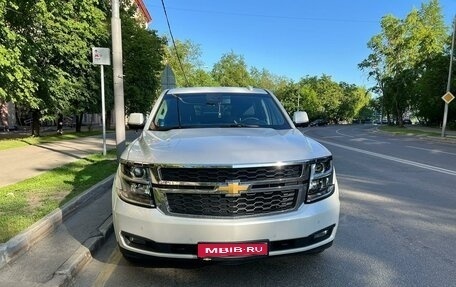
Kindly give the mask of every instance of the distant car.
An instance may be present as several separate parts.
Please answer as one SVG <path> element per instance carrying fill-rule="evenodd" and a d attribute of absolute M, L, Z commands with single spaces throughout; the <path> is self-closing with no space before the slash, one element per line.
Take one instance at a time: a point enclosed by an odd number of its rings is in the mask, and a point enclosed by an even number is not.
<path fill-rule="evenodd" d="M 324 119 L 318 119 L 313 121 L 308 125 L 311 126 L 324 126 L 328 124 L 328 121 Z"/>
<path fill-rule="evenodd" d="M 403 119 L 403 124 L 412 124 L 411 120 L 409 119 Z"/>

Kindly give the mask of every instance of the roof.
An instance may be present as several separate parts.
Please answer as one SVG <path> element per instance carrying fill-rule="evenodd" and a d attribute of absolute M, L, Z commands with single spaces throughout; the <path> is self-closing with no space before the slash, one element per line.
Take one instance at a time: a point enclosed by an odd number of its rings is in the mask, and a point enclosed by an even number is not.
<path fill-rule="evenodd" d="M 197 93 L 241 93 L 264 94 L 268 94 L 266 90 L 257 88 L 247 87 L 185 87 L 181 88 L 175 88 L 168 90 L 167 94 L 176 94 Z"/>
<path fill-rule="evenodd" d="M 145 5 L 143 1 L 144 0 L 135 0 L 135 2 L 137 5 L 140 12 L 145 19 L 147 23 L 148 23 L 152 21 L 152 18 Z"/>

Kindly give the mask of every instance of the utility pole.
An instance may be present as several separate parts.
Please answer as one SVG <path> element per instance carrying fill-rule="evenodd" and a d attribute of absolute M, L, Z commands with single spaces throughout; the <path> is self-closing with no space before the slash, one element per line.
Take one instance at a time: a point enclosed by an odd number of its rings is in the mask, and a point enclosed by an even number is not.
<path fill-rule="evenodd" d="M 112 0 L 111 5 L 112 9 L 111 28 L 112 35 L 113 73 L 114 95 L 115 114 L 117 159 L 119 160 L 121 154 L 124 150 L 126 145 L 125 142 L 125 122 L 124 99 L 123 73 L 122 58 L 122 38 L 121 31 L 120 8 L 120 0 Z"/>
<path fill-rule="evenodd" d="M 294 88 L 294 91 L 297 96 L 297 110 L 295 111 L 299 111 L 300 109 L 300 93 L 298 88 Z"/>
<path fill-rule="evenodd" d="M 455 15 L 453 22 L 453 31 L 451 48 L 450 53 L 450 59 L 449 70 L 447 86 L 447 93 L 450 93 L 451 85 L 452 66 L 453 62 L 454 46 L 455 42 L 456 26 L 456 17 Z M 447 121 L 448 112 L 448 108 L 449 102 L 445 101 L 444 114 L 443 120 L 442 127 L 441 137 L 445 137 L 445 132 Z"/>
<path fill-rule="evenodd" d="M 300 109 L 300 94 L 299 91 L 297 95 L 298 95 L 298 98 L 297 111 L 301 110 Z"/>

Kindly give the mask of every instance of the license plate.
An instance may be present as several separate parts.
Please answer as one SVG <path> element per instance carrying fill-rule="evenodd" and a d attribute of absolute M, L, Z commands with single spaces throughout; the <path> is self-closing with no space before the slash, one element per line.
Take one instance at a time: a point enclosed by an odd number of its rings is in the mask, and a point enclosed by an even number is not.
<path fill-rule="evenodd" d="M 253 242 L 251 243 L 198 243 L 198 258 L 212 258 L 235 257 L 240 257 L 263 256 L 268 256 L 268 242 Z"/>

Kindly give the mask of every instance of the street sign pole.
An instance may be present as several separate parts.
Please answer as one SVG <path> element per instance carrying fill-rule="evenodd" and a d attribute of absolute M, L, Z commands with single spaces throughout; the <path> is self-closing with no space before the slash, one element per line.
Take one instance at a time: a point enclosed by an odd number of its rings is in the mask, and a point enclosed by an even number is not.
<path fill-rule="evenodd" d="M 102 110 L 102 120 L 103 140 L 103 155 L 106 156 L 106 123 L 105 100 L 104 77 L 104 65 L 110 65 L 110 49 L 108 48 L 92 47 L 92 58 L 93 56 L 92 62 L 96 65 L 100 65 L 101 87 Z"/>
<path fill-rule="evenodd" d="M 101 73 L 101 88 L 102 108 L 102 121 L 103 141 L 103 156 L 106 156 L 106 121 L 105 102 L 105 98 L 104 79 L 104 65 L 100 65 Z"/>
<path fill-rule="evenodd" d="M 453 58 L 454 48 L 456 29 L 456 15 L 453 22 L 453 28 L 452 43 L 450 53 L 450 59 L 449 70 L 447 86 L 447 94 L 445 94 L 446 96 L 449 92 L 451 96 L 450 90 L 451 88 L 451 78 L 452 70 Z M 448 112 L 448 108 L 449 102 L 452 100 L 446 101 L 448 100 L 444 99 L 445 103 L 443 120 L 442 127 L 441 137 L 445 137 L 445 132 L 447 121 Z"/>

